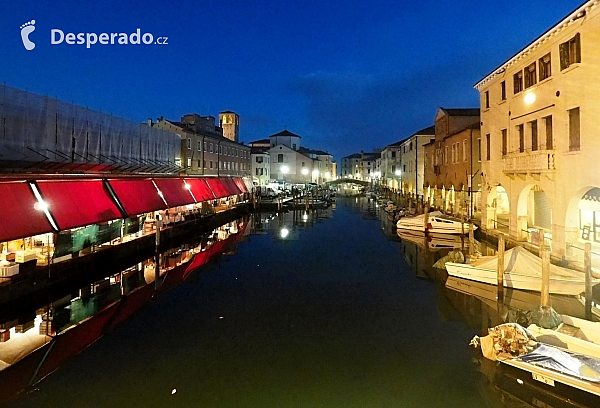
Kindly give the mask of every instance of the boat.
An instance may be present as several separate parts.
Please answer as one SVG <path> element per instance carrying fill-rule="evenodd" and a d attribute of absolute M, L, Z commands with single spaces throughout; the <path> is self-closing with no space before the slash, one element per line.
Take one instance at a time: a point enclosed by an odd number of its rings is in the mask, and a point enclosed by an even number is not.
<path fill-rule="evenodd" d="M 567 315 L 560 315 L 561 322 L 558 327 L 551 329 L 547 329 L 534 324 L 527 327 L 528 331 L 532 333 L 538 341 L 572 351 L 576 353 L 592 356 L 600 359 L 600 323 L 586 320 Z"/>
<path fill-rule="evenodd" d="M 422 248 L 427 248 L 433 251 L 444 249 L 461 249 L 469 244 L 463 241 L 460 236 L 445 234 L 429 234 L 425 235 L 421 233 L 415 232 L 408 230 L 397 230 L 396 233 L 401 240 L 413 243 Z"/>
<path fill-rule="evenodd" d="M 600 400 L 600 359 L 594 355 L 589 355 L 542 343 L 530 331 L 515 323 L 505 323 L 492 328 L 488 329 L 488 335 L 483 337 L 475 336 L 471 341 L 471 345 L 480 346 L 484 357 L 493 361 L 497 361 L 518 372 L 517 381 L 520 385 L 525 382 L 537 384 L 553 392 L 575 396 L 575 400 L 597 407 Z"/>
<path fill-rule="evenodd" d="M 542 263 L 540 258 L 532 254 L 523 247 L 517 246 L 505 252 L 504 257 L 504 286 L 510 288 L 541 292 L 541 277 Z M 446 268 L 448 275 L 465 279 L 496 285 L 497 281 L 497 256 L 484 256 L 465 264 L 454 263 L 450 262 L 446 263 Z M 550 293 L 568 295 L 577 295 L 585 291 L 585 278 L 584 273 L 550 264 L 550 282 L 549 289 Z M 595 278 L 593 284 L 599 282 Z"/>
<path fill-rule="evenodd" d="M 448 276 L 445 283 L 445 288 L 477 298 L 487 307 L 491 310 L 497 309 L 498 297 L 498 293 L 497 286 L 471 280 Z M 509 288 L 503 292 L 502 304 L 506 307 L 525 311 L 537 308 L 540 304 L 540 294 L 529 291 L 520 290 Z M 576 297 L 551 294 L 550 299 L 553 308 L 561 314 L 578 317 L 585 318 L 585 308 Z"/>
<path fill-rule="evenodd" d="M 435 211 L 427 214 L 427 222 L 425 222 L 425 214 L 423 214 L 411 217 L 404 217 L 398 220 L 396 225 L 397 229 L 409 230 L 433 233 L 450 234 L 461 234 L 469 231 L 469 223 L 464 223 L 459 220 L 444 214 L 439 211 Z M 474 229 L 477 227 L 473 225 Z"/>

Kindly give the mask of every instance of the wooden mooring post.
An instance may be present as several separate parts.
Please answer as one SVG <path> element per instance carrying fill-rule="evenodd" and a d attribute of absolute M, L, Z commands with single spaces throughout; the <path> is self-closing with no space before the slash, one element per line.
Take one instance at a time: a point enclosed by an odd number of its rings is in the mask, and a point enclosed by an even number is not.
<path fill-rule="evenodd" d="M 469 225 L 469 255 L 472 256 L 474 255 L 474 227 L 472 222 L 470 222 Z"/>
<path fill-rule="evenodd" d="M 429 210 L 428 205 L 425 209 L 424 214 L 424 222 L 423 220 L 424 226 L 424 232 L 427 232 L 428 222 L 428 212 Z"/>
<path fill-rule="evenodd" d="M 498 299 L 503 299 L 504 283 L 504 270 L 505 268 L 504 263 L 505 241 L 504 234 L 500 233 L 498 240 L 498 249 L 497 272 L 497 283 Z"/>
<path fill-rule="evenodd" d="M 542 262 L 542 276 L 541 299 L 541 307 L 546 308 L 550 307 L 550 294 L 549 290 L 550 278 L 550 255 L 549 248 L 545 244 L 545 239 L 543 234 L 540 243 L 540 255 Z"/>
<path fill-rule="evenodd" d="M 585 282 L 585 315 L 587 320 L 592 320 L 592 285 L 591 262 L 591 243 L 587 242 L 586 241 L 584 249 L 584 260 Z"/>

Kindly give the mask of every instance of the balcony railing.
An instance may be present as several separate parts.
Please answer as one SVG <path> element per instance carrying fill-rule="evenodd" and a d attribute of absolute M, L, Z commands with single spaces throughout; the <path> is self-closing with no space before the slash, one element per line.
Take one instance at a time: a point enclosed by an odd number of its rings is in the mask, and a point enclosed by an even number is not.
<path fill-rule="evenodd" d="M 504 157 L 504 164 L 503 171 L 506 173 L 538 173 L 551 171 L 555 170 L 554 154 L 554 150 L 541 150 L 519 153 L 510 153 Z"/>

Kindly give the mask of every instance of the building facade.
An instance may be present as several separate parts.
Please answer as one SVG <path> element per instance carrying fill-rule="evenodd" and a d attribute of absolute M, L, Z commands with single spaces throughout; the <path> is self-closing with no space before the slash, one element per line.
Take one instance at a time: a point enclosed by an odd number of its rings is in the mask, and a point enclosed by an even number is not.
<path fill-rule="evenodd" d="M 482 216 L 482 227 L 489 230 L 502 229 L 516 239 L 538 243 L 542 232 L 549 238 L 554 256 L 568 260 L 581 260 L 584 244 L 590 241 L 596 250 L 600 248 L 600 174 L 594 170 L 600 145 L 600 138 L 596 136 L 597 119 L 600 115 L 600 101 L 595 84 L 600 83 L 600 9 L 596 1 L 587 1 L 475 85 L 481 96 L 483 194 L 482 199 L 485 206 Z"/>
<path fill-rule="evenodd" d="M 239 115 L 234 112 L 230 111 L 219 112 L 219 126 L 222 128 L 223 136 L 224 137 L 235 142 L 239 142 Z"/>
<path fill-rule="evenodd" d="M 336 168 L 333 156 L 326 152 L 319 150 L 313 150 L 300 146 L 301 137 L 287 130 L 272 135 L 267 139 L 258 140 L 250 143 L 252 150 L 253 179 L 259 184 L 265 184 L 272 180 L 277 180 L 292 183 L 323 183 L 334 179 Z M 266 160 L 270 170 L 264 169 Z"/>
<path fill-rule="evenodd" d="M 479 155 L 480 131 L 480 114 L 479 109 L 451 109 L 439 108 L 435 118 L 435 138 L 423 146 L 424 180 L 424 201 L 433 207 L 445 212 L 460 216 L 471 218 L 479 208 L 477 192 L 481 177 Z"/>
<path fill-rule="evenodd" d="M 382 182 L 389 188 L 400 191 L 405 194 L 422 197 L 423 193 L 424 167 L 424 146 L 434 138 L 435 132 L 435 127 L 431 126 L 420 130 L 403 140 L 387 146 L 382 152 L 381 156 L 382 166 Z"/>
<path fill-rule="evenodd" d="M 223 137 L 223 129 L 215 124 L 215 118 L 211 116 L 202 116 L 195 114 L 186 114 L 178 122 L 162 119 L 152 125 L 158 128 L 175 134 L 181 138 L 181 167 L 183 167 L 183 173 L 191 175 L 239 176 L 250 176 L 251 167 L 250 148 L 244 145 Z"/>
<path fill-rule="evenodd" d="M 249 147 L 251 148 L 251 168 L 252 180 L 255 185 L 266 185 L 271 180 L 270 173 L 270 156 L 269 152 L 270 146 L 270 139 L 263 139 L 249 143 Z"/>

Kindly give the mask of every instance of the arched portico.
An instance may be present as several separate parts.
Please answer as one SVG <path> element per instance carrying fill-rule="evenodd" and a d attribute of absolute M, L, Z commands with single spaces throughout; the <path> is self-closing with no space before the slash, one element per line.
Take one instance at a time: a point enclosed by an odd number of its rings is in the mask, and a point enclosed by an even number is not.
<path fill-rule="evenodd" d="M 486 211 L 487 229 L 497 229 L 505 232 L 509 232 L 510 207 L 510 203 L 508 195 L 505 188 L 501 185 L 496 185 L 491 188 L 487 196 Z"/>
<path fill-rule="evenodd" d="M 544 235 L 551 240 L 552 236 L 552 206 L 549 198 L 545 191 L 537 184 L 528 184 L 520 191 L 517 202 L 516 237 L 521 240 L 526 240 L 537 245 L 541 244 L 541 238 L 540 231 L 544 230 Z"/>

